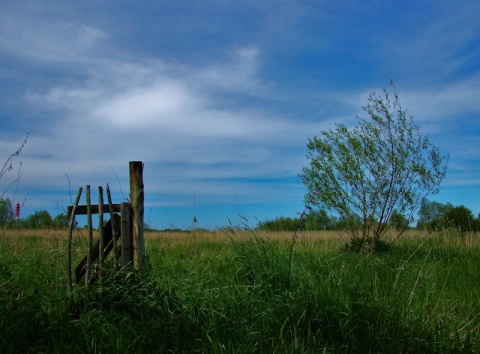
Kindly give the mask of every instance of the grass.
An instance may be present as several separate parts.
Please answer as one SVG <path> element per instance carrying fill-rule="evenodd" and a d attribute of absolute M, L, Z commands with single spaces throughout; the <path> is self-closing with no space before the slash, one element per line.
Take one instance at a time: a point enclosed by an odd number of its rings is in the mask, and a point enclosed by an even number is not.
<path fill-rule="evenodd" d="M 477 235 L 462 235 L 451 232 L 433 235 L 410 235 L 395 242 L 388 252 L 369 254 L 344 252 L 342 242 L 334 233 L 300 233 L 293 250 L 291 268 L 289 264 L 291 233 L 254 233 L 250 231 L 231 230 L 227 232 L 198 232 L 194 241 L 192 233 L 149 233 L 145 235 L 149 274 L 141 279 L 137 274 L 108 271 L 101 286 L 95 283 L 87 294 L 82 287 L 75 288 L 75 308 L 68 309 L 66 295 L 66 238 L 64 232 L 38 230 L 35 234 L 3 233 L 0 249 L 0 346 L 2 353 L 36 352 L 43 353 L 85 352 L 100 353 L 193 353 L 433 353 L 480 353 L 480 276 L 478 272 L 480 261 L 480 241 Z M 82 237 L 77 237 L 75 259 L 83 257 L 84 249 Z"/>

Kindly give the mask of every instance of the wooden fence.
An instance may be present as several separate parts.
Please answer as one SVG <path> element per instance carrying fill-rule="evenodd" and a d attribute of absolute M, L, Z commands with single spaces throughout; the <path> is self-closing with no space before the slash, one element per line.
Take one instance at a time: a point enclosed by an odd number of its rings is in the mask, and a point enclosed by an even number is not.
<path fill-rule="evenodd" d="M 70 216 L 67 251 L 67 287 L 69 303 L 73 303 L 72 251 L 72 241 L 76 215 L 87 215 L 88 236 L 87 245 L 88 243 L 87 253 L 84 258 L 75 269 L 75 280 L 77 285 L 84 278 L 86 288 L 95 277 L 92 273 L 94 264 L 98 266 L 98 276 L 101 282 L 101 278 L 105 260 L 113 249 L 113 269 L 134 267 L 142 272 L 146 272 L 146 264 L 144 240 L 144 203 L 143 162 L 139 161 L 131 161 L 129 165 L 130 169 L 130 202 L 125 202 L 118 204 L 113 204 L 108 183 L 106 187 L 107 203 L 104 203 L 104 195 L 102 186 L 98 186 L 98 204 L 92 206 L 90 186 L 86 185 L 86 205 L 78 205 L 83 191 L 83 187 L 79 188 L 75 202 L 73 206 L 68 207 L 68 215 Z M 99 237 L 94 245 L 93 239 L 93 229 L 92 218 L 93 214 L 98 214 L 98 225 Z M 104 224 L 104 213 L 109 213 L 110 220 Z"/>

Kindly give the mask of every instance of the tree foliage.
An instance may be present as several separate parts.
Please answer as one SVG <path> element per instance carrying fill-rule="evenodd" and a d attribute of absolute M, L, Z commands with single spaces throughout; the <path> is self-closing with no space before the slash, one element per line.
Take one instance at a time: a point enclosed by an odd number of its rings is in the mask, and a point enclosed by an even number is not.
<path fill-rule="evenodd" d="M 418 213 L 419 218 L 417 225 L 417 229 L 425 229 L 431 231 L 436 230 L 441 228 L 441 220 L 447 211 L 455 207 L 450 203 L 443 204 L 443 203 L 433 201 L 429 201 L 426 197 L 421 201 L 421 206 Z"/>
<path fill-rule="evenodd" d="M 69 227 L 69 225 L 70 219 L 68 215 L 61 213 L 57 215 L 56 215 L 54 219 L 52 221 L 52 225 L 57 229 L 65 229 Z"/>
<path fill-rule="evenodd" d="M 26 228 L 35 229 L 43 229 L 52 227 L 53 221 L 48 211 L 44 210 L 39 210 L 41 211 L 37 211 L 28 217 L 26 218 L 24 223 Z"/>
<path fill-rule="evenodd" d="M 408 219 L 402 214 L 394 210 L 390 218 L 389 222 L 391 227 L 395 230 L 402 230 L 406 229 L 409 225 L 410 223 Z"/>
<path fill-rule="evenodd" d="M 429 201 L 425 198 L 419 211 L 419 220 L 416 228 L 431 231 L 438 231 L 452 228 L 458 231 L 463 232 L 480 231 L 480 220 L 474 216 L 472 210 L 462 205 L 458 206 L 454 206 L 450 203 L 443 204 L 435 201 Z"/>
<path fill-rule="evenodd" d="M 459 206 L 455 207 L 448 210 L 443 217 L 444 225 L 449 228 L 453 228 L 463 233 L 464 232 L 479 231 L 479 220 L 474 217 L 472 210 L 462 205 Z"/>
<path fill-rule="evenodd" d="M 402 108 L 394 85 L 391 83 L 393 94 L 384 89 L 383 96 L 371 93 L 368 98 L 368 104 L 363 108 L 368 118 L 357 118 L 357 126 L 350 128 L 343 124 L 337 124 L 335 129 L 322 131 L 320 136 L 310 138 L 307 145 L 309 165 L 304 167 L 300 176 L 308 191 L 305 197 L 307 205 L 335 212 L 345 221 L 353 241 L 371 239 L 376 243 L 391 226 L 390 219 L 396 215 L 403 215 L 409 223 L 413 221 L 413 217 L 421 202 L 428 194 L 437 192 L 440 184 L 446 173 L 448 157 L 442 156 L 438 148 L 431 143 L 428 136 L 422 135 L 412 116 L 407 117 L 406 111 Z"/>
<path fill-rule="evenodd" d="M 264 221 L 261 221 L 258 223 L 256 228 L 259 230 L 276 232 L 287 231 L 294 231 L 299 227 L 299 222 L 297 219 L 289 217 L 282 216 L 276 218 L 272 220 L 268 219 Z"/>
<path fill-rule="evenodd" d="M 0 225 L 2 226 L 6 225 L 11 222 L 14 218 L 14 213 L 12 204 L 9 198 L 4 199 L 0 198 Z"/>
<path fill-rule="evenodd" d="M 276 232 L 285 231 L 289 231 L 306 230 L 311 231 L 330 230 L 334 230 L 338 228 L 338 218 L 331 216 L 324 210 L 314 210 L 307 214 L 304 220 L 300 223 L 300 218 L 295 218 L 282 216 L 274 219 L 268 219 L 264 221 L 260 221 L 257 225 L 256 229 L 260 230 Z"/>

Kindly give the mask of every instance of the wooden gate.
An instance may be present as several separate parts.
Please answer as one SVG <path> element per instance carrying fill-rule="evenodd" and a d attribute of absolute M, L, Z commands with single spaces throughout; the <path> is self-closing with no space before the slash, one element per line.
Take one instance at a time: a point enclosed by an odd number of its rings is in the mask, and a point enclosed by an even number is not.
<path fill-rule="evenodd" d="M 103 187 L 98 186 L 98 204 L 92 206 L 90 195 L 90 186 L 86 185 L 86 205 L 78 205 L 83 191 L 83 187 L 79 188 L 74 205 L 68 207 L 68 214 L 70 218 L 67 251 L 67 285 L 69 302 L 73 302 L 72 253 L 72 238 L 76 215 L 87 215 L 88 229 L 88 246 L 87 253 L 84 258 L 75 269 L 75 279 L 78 284 L 84 277 L 86 287 L 91 282 L 93 265 L 98 265 L 99 274 L 100 278 L 106 258 L 113 249 L 113 265 L 114 269 L 134 267 L 142 272 L 146 272 L 146 266 L 144 240 L 144 195 L 143 172 L 143 161 L 133 161 L 129 162 L 130 170 L 130 201 L 113 205 L 108 182 L 106 187 L 107 203 L 104 203 Z M 94 245 L 93 241 L 93 231 L 92 218 L 93 214 L 98 214 L 98 229 L 99 237 Z M 110 214 L 110 220 L 104 224 L 104 213 Z"/>

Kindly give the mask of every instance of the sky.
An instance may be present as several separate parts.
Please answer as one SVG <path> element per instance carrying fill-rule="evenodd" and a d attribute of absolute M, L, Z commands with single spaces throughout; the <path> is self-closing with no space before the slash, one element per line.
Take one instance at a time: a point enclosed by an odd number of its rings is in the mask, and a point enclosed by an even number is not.
<path fill-rule="evenodd" d="M 92 186 L 92 201 L 98 200 L 97 187 L 110 185 L 114 204 L 129 199 L 129 161 L 144 161 L 145 222 L 155 228 L 217 228 L 246 221 L 254 227 L 258 221 L 284 216 L 293 217 L 303 210 L 305 189 L 298 177 L 306 161 L 308 139 L 340 123 L 351 125 L 366 114 L 362 111 L 370 92 L 381 93 L 393 79 L 403 107 L 435 145 L 450 158 L 447 175 L 438 194 L 428 199 L 470 207 L 476 216 L 480 211 L 480 20 L 480 2 L 472 0 L 338 1 L 251 0 L 99 1 L 24 1 L 1 1 L 0 6 L 0 158 L 2 165 L 29 134 L 26 146 L 0 181 L 3 196 L 22 204 L 21 218 L 45 209 L 54 217 L 73 203 L 79 187 Z M 21 173 L 20 184 L 4 190 Z"/>

